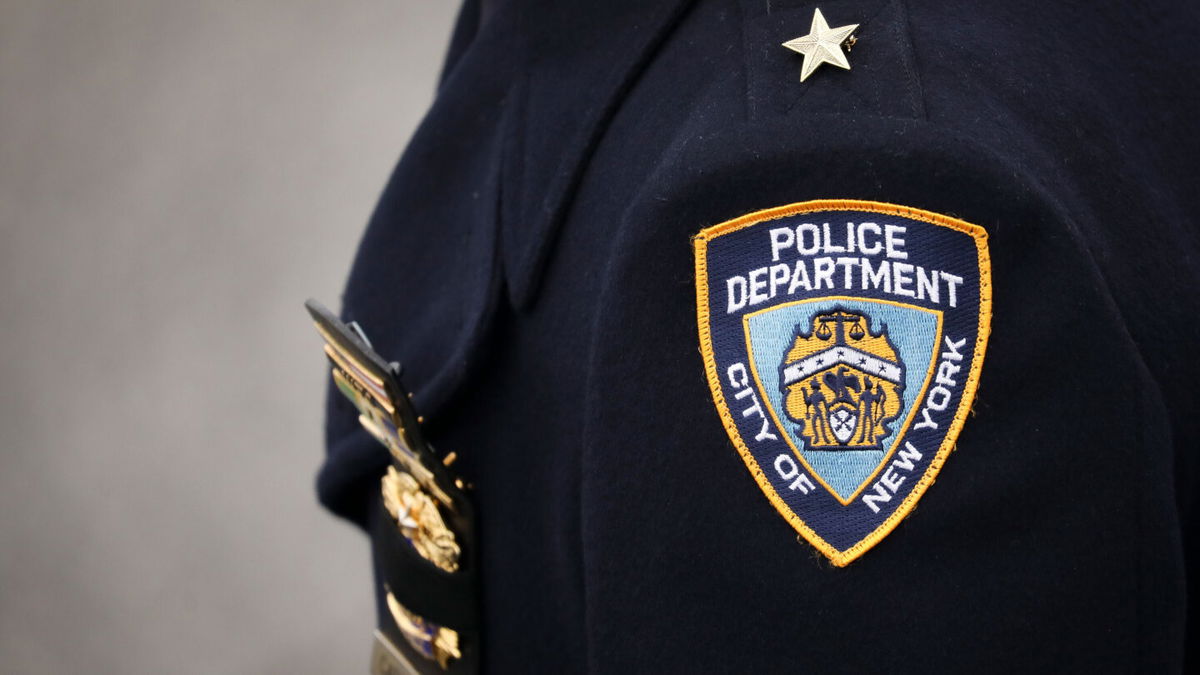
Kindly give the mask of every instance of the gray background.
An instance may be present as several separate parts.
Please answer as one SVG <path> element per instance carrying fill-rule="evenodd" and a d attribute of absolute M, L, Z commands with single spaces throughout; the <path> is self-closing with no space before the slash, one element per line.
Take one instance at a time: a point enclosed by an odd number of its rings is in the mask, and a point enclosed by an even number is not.
<path fill-rule="evenodd" d="M 311 484 L 321 456 L 320 407 L 325 374 L 317 338 L 300 305 L 311 294 L 335 306 L 358 236 L 396 158 L 429 101 L 457 3 L 447 0 L 153 2 L 149 0 L 0 0 L 0 547 L 0 673 L 365 673 L 372 617 L 367 543 L 361 534 L 318 509 Z"/>

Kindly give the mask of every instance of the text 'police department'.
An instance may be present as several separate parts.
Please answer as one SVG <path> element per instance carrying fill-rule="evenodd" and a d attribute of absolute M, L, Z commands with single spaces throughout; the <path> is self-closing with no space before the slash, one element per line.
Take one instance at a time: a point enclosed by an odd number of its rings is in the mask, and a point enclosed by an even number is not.
<path fill-rule="evenodd" d="M 907 228 L 901 225 L 845 222 L 844 227 L 803 223 L 793 227 L 780 227 L 767 230 L 773 263 L 726 279 L 728 314 L 802 291 L 834 290 L 859 291 L 875 289 L 887 294 L 956 307 L 962 277 L 944 271 L 907 263 L 908 254 L 905 250 Z M 796 256 L 793 263 L 786 259 Z"/>

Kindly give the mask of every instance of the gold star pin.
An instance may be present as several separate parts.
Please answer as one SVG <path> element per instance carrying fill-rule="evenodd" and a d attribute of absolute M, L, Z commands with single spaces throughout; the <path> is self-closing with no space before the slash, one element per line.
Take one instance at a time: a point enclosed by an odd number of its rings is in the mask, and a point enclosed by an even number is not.
<path fill-rule="evenodd" d="M 809 34 L 794 39 L 784 43 L 783 46 L 804 56 L 800 79 L 803 83 L 821 64 L 828 63 L 849 70 L 850 66 L 842 49 L 843 43 L 847 43 L 847 47 L 852 46 L 854 42 L 853 32 L 858 28 L 858 24 L 847 25 L 834 28 L 829 27 L 819 8 L 815 10 Z"/>

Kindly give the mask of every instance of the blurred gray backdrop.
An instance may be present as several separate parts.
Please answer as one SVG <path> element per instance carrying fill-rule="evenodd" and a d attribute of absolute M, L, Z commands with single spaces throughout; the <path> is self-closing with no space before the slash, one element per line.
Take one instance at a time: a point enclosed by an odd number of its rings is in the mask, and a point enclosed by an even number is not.
<path fill-rule="evenodd" d="M 300 305 L 311 294 L 336 307 L 358 236 L 398 154 L 429 102 L 457 3 L 450 0 L 229 0 L 203 3 L 135 0 L 0 0 L 0 655 L 0 673 L 354 673 L 366 670 L 372 620 L 367 542 L 361 534 L 318 509 L 311 485 L 321 457 L 321 401 L 325 376 L 320 344 Z"/>

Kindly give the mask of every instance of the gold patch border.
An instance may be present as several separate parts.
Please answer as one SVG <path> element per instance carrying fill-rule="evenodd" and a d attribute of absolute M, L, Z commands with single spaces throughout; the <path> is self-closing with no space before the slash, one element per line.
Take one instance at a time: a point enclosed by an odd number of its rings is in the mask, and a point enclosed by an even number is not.
<path fill-rule="evenodd" d="M 974 400 L 990 333 L 992 314 L 992 290 L 990 257 L 987 246 L 987 233 L 984 228 L 959 219 L 920 209 L 884 202 L 847 199 L 821 199 L 805 201 L 757 211 L 702 229 L 692 240 L 695 257 L 697 312 L 700 346 L 710 390 L 727 433 L 760 488 L 779 514 L 801 535 L 838 567 L 848 565 L 891 533 L 910 512 L 937 476 L 953 448 Z M 709 309 L 707 247 L 709 242 L 721 236 L 764 222 L 790 216 L 820 211 L 858 211 L 903 217 L 969 234 L 975 242 L 979 267 L 979 321 L 971 368 L 955 415 L 938 451 L 921 478 L 893 513 L 861 540 L 843 551 L 830 545 L 791 510 L 775 490 L 741 437 L 724 396 L 716 365 L 711 336 Z"/>

